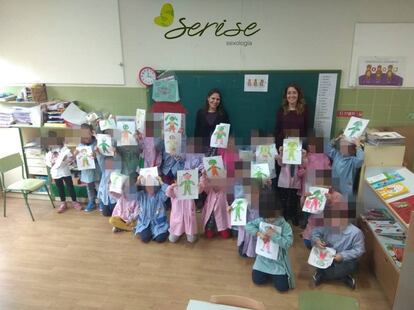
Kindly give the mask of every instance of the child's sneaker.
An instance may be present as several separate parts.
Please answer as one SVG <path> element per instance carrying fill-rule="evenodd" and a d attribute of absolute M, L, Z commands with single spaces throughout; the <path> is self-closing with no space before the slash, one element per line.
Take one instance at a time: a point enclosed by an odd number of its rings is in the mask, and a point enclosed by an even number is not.
<path fill-rule="evenodd" d="M 72 202 L 72 207 L 76 209 L 77 210 L 81 211 L 82 209 L 82 207 L 80 203 L 76 201 Z"/>
<path fill-rule="evenodd" d="M 226 239 L 231 238 L 231 234 L 229 230 L 222 230 L 224 231 L 219 231 L 219 236 L 220 234 L 221 238 Z"/>
<path fill-rule="evenodd" d="M 320 285 L 322 281 L 322 276 L 317 270 L 312 277 L 315 287 L 316 286 Z"/>
<path fill-rule="evenodd" d="M 62 213 L 66 211 L 67 209 L 67 207 L 66 202 L 62 202 L 59 207 L 57 211 L 57 213 Z"/>
<path fill-rule="evenodd" d="M 104 206 L 103 202 L 101 200 L 99 203 L 99 211 L 102 212 L 103 212 Z"/>
<path fill-rule="evenodd" d="M 205 229 L 205 234 L 206 238 L 210 239 L 214 237 L 215 234 L 213 230 L 209 229 Z"/>
<path fill-rule="evenodd" d="M 84 211 L 86 212 L 90 212 L 96 209 L 96 207 L 94 203 L 95 202 L 88 202 L 88 203 Z"/>
<path fill-rule="evenodd" d="M 354 290 L 356 286 L 356 282 L 354 278 L 350 275 L 347 275 L 344 279 L 345 284 L 349 287 Z"/>

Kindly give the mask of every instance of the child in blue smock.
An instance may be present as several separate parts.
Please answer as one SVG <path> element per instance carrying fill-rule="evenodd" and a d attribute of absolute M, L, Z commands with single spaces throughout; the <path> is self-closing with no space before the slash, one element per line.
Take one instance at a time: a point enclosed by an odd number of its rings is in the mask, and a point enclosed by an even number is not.
<path fill-rule="evenodd" d="M 339 135 L 336 139 L 331 140 L 325 147 L 325 152 L 332 161 L 332 181 L 334 188 L 338 189 L 341 194 L 347 199 L 350 211 L 355 211 L 355 205 L 354 184 L 356 176 L 364 161 L 364 153 L 360 144 L 360 139 L 355 139 L 349 142 L 343 135 Z"/>
<path fill-rule="evenodd" d="M 291 227 L 280 214 L 280 198 L 276 196 L 274 191 L 270 190 L 266 190 L 260 192 L 259 201 L 259 218 L 247 223 L 245 229 L 250 234 L 265 241 L 270 241 L 279 245 L 278 257 L 273 259 L 267 258 L 257 254 L 253 267 L 252 276 L 253 284 L 261 285 L 271 281 L 275 288 L 280 292 L 284 292 L 295 286 L 294 277 L 291 267 L 288 250 L 293 244 L 293 233 Z M 259 228 L 261 222 L 272 224 L 281 228 L 280 234 L 271 228 L 265 232 L 261 232 Z"/>
<path fill-rule="evenodd" d="M 165 208 L 165 202 L 167 198 L 165 193 L 167 185 L 162 183 L 161 179 L 159 177 L 147 176 L 148 177 L 138 176 L 137 185 L 143 187 L 144 189 L 137 192 L 137 201 L 140 208 L 136 219 L 138 223 L 135 229 L 135 235 L 140 237 L 142 241 L 146 243 L 152 240 L 154 240 L 161 243 L 167 240 L 168 236 L 168 230 L 169 226 Z"/>
<path fill-rule="evenodd" d="M 96 182 L 100 179 L 100 172 L 95 152 L 96 150 L 97 141 L 93 133 L 93 129 L 91 125 L 85 123 L 81 125 L 81 142 L 78 147 L 85 146 L 91 146 L 95 159 L 95 164 L 96 168 L 92 169 L 82 170 L 80 180 L 87 185 L 88 203 L 84 211 L 89 212 L 93 211 L 96 207 L 95 201 L 97 196 L 96 186 Z M 78 151 L 76 150 L 74 155 L 77 155 Z"/>

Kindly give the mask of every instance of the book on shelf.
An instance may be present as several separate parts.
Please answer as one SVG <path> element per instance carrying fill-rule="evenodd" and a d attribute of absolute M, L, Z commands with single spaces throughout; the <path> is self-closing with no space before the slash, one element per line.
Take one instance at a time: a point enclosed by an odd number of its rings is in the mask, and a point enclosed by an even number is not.
<path fill-rule="evenodd" d="M 392 235 L 401 236 L 405 236 L 405 232 L 401 225 L 399 223 L 392 220 L 390 221 L 379 221 L 371 220 L 373 221 L 368 221 L 368 225 L 371 227 L 374 232 L 380 235 L 385 235 L 394 236 Z"/>
<path fill-rule="evenodd" d="M 376 190 L 384 187 L 404 180 L 404 179 L 398 172 L 394 171 L 390 172 L 386 172 L 370 177 L 366 179 L 371 186 Z"/>
<path fill-rule="evenodd" d="M 394 219 L 393 217 L 387 209 L 370 209 L 368 210 L 367 210 L 362 214 L 361 215 L 362 218 L 367 220 L 384 221 L 391 221 Z"/>
<path fill-rule="evenodd" d="M 410 220 L 411 214 L 414 210 L 414 195 L 412 195 L 394 202 L 388 203 L 391 207 L 407 225 L 409 224 Z"/>
<path fill-rule="evenodd" d="M 409 192 L 408 188 L 402 183 L 401 182 L 397 182 L 397 183 L 392 184 L 376 190 L 379 195 L 384 199 L 386 200 L 395 197 Z"/>
<path fill-rule="evenodd" d="M 367 143 L 369 144 L 376 145 L 383 144 L 404 145 L 405 143 L 405 137 L 396 132 L 382 132 L 376 131 L 378 132 L 368 132 L 367 135 Z"/>

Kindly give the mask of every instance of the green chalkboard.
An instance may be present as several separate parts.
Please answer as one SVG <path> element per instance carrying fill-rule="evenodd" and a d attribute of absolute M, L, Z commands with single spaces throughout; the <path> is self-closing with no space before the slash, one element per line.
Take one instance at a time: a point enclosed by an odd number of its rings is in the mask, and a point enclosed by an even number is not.
<path fill-rule="evenodd" d="M 336 110 L 336 104 L 339 90 L 341 70 L 314 70 L 294 71 L 174 71 L 178 84 L 181 101 L 188 111 L 186 119 L 186 133 L 190 136 L 194 135 L 195 121 L 197 111 L 204 106 L 207 93 L 211 88 L 218 88 L 222 95 L 222 101 L 231 121 L 233 135 L 237 138 L 237 143 L 249 143 L 251 130 L 257 129 L 269 134 L 273 133 L 276 120 L 276 112 L 281 107 L 283 90 L 289 83 L 296 83 L 302 88 L 309 111 L 309 125 L 313 127 L 314 113 L 318 87 L 319 73 L 338 73 L 334 111 Z M 268 92 L 244 92 L 244 74 L 269 74 Z"/>

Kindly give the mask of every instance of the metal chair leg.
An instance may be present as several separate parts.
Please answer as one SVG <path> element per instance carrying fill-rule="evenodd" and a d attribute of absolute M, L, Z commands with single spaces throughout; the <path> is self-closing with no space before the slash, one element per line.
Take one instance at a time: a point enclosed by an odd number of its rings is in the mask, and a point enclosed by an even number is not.
<path fill-rule="evenodd" d="M 32 212 L 28 203 L 27 193 L 23 193 L 24 199 L 25 199 L 25 203 L 29 211 L 30 215 L 32 219 L 32 221 L 36 221 L 35 220 L 33 216 Z"/>
<path fill-rule="evenodd" d="M 52 204 L 53 208 L 55 208 L 55 206 L 51 196 L 48 188 L 47 185 L 44 185 L 45 188 L 50 200 Z"/>
<path fill-rule="evenodd" d="M 4 204 L 3 202 L 4 213 L 4 217 L 6 217 L 6 197 L 7 191 L 4 190 L 3 192 L 3 196 Z"/>

